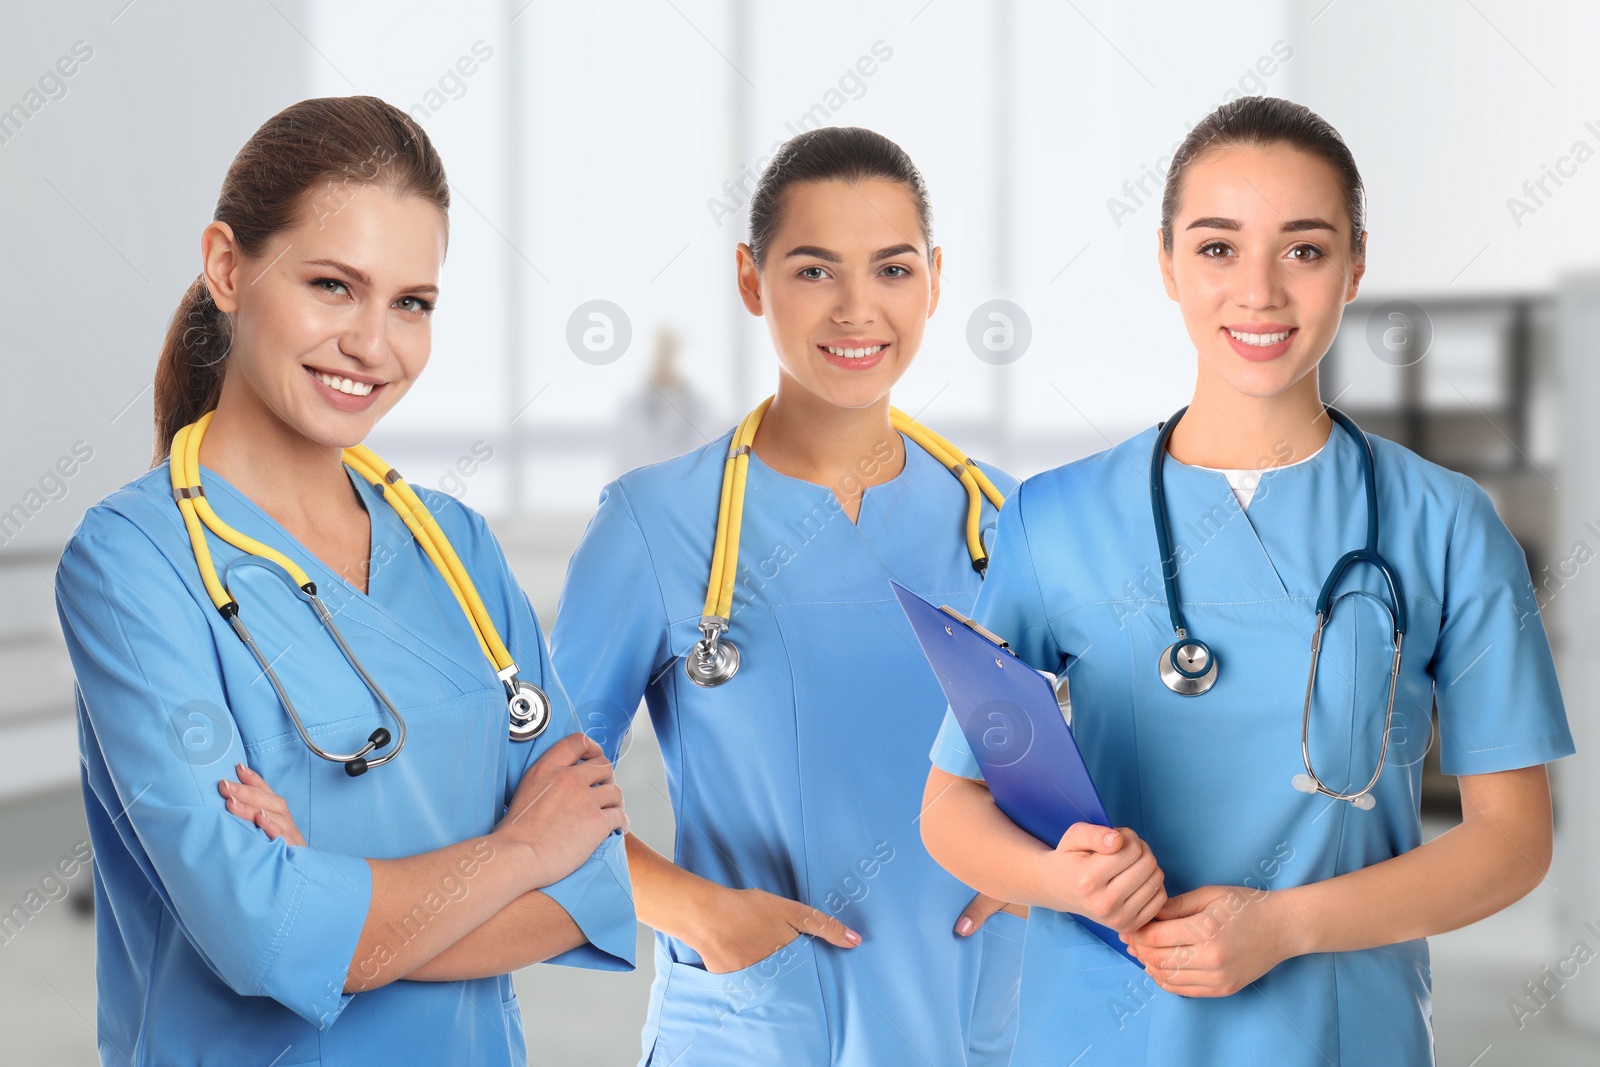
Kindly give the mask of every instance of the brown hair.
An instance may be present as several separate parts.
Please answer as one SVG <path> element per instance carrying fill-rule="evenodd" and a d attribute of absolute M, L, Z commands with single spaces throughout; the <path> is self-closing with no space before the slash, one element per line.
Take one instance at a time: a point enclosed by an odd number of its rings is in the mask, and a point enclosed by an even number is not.
<path fill-rule="evenodd" d="M 266 121 L 237 153 L 225 177 L 212 219 L 228 224 L 245 256 L 260 256 L 273 236 L 297 224 L 301 209 L 315 210 L 317 219 L 350 186 L 388 186 L 400 194 L 420 196 L 448 216 L 449 191 L 443 165 L 424 130 L 406 113 L 374 96 L 314 98 L 291 105 Z M 155 466 L 167 458 L 175 432 L 217 406 L 232 338 L 230 320 L 217 308 L 202 274 L 190 285 L 171 320 L 159 358 L 154 380 Z"/>
<path fill-rule="evenodd" d="M 1172 225 L 1187 168 L 1211 153 L 1233 146 L 1265 147 L 1283 144 L 1320 158 L 1332 167 L 1342 186 L 1346 211 L 1352 226 L 1352 248 L 1357 256 L 1361 255 L 1365 200 L 1364 185 L 1350 150 L 1337 130 L 1319 115 L 1300 104 L 1276 97 L 1245 96 L 1218 107 L 1191 130 L 1173 157 L 1167 173 L 1162 204 L 1161 232 L 1164 251 L 1171 253 L 1173 244 Z"/>
<path fill-rule="evenodd" d="M 759 179 L 749 207 L 749 246 L 757 269 L 764 267 L 770 243 L 783 223 L 784 193 L 797 183 L 837 180 L 855 183 L 875 178 L 903 184 L 915 200 L 920 228 L 931 261 L 932 254 L 930 201 L 924 178 L 905 151 L 892 140 L 872 130 L 856 127 L 824 127 L 802 132 L 781 145 Z"/>

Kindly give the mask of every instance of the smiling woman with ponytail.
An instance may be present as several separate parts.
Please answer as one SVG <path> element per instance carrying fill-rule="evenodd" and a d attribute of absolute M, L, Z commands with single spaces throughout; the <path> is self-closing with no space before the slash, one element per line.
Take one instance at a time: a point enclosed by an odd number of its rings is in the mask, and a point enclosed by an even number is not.
<path fill-rule="evenodd" d="M 448 182 L 425 132 L 403 112 L 371 96 L 301 101 L 266 121 L 229 166 L 213 219 L 201 235 L 202 273 L 188 288 L 168 330 L 155 375 L 155 469 L 90 508 L 65 550 L 57 576 L 58 610 L 77 677 L 84 796 L 96 860 L 100 1053 L 103 1063 L 527 1064 L 522 1019 L 508 972 L 541 960 L 618 970 L 633 966 L 634 919 L 620 831 L 627 825 L 609 763 L 581 732 L 549 664 L 539 625 L 484 520 L 446 495 L 419 488 L 406 506 L 403 479 L 372 473 L 370 452 L 352 452 L 425 369 L 447 238 Z M 516 663 L 509 674 L 548 693 L 549 728 L 522 742 L 509 731 L 507 686 L 485 654 L 487 630 Z M 437 569 L 412 529 L 442 531 L 472 583 Z M 340 645 L 302 600 L 319 590 L 337 607 Z M 287 590 L 260 546 L 303 569 L 310 580 Z M 483 604 L 470 623 L 457 590 L 474 586 Z"/>

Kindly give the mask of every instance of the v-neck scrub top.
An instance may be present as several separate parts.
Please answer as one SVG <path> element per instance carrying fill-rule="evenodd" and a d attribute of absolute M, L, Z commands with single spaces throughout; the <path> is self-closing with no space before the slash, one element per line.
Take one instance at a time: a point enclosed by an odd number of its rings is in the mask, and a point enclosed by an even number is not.
<path fill-rule="evenodd" d="M 1400 575 L 1409 616 L 1388 755 L 1371 810 L 1293 789 L 1291 779 L 1302 771 L 1301 726 L 1316 599 L 1336 560 L 1365 543 L 1367 518 L 1358 442 L 1336 425 L 1324 450 L 1300 465 L 1265 470 L 1248 512 L 1239 508 L 1223 475 L 1164 458 L 1165 484 L 1185 622 L 1219 657 L 1216 686 L 1196 698 L 1174 694 L 1158 680 L 1158 658 L 1173 639 L 1163 588 L 1147 476 L 1155 429 L 1097 455 L 1026 480 L 1006 506 L 976 617 L 1038 670 L 1068 670 L 1075 737 L 1114 824 L 1130 826 L 1150 844 L 1172 896 L 1208 884 L 1272 890 L 1318 882 L 1398 856 L 1420 845 L 1419 793 L 1435 703 L 1443 772 L 1470 776 L 1543 764 L 1575 751 L 1524 556 L 1477 484 L 1374 436 L 1381 550 Z M 1167 993 L 1064 914 L 1035 907 L 1028 922 L 1016 1067 L 1065 1067 L 1091 1045 L 1094 1063 L 1181 1065 L 1273 1064 L 1277 1067 L 1432 1063 L 1431 982 L 1426 940 L 1291 958 L 1229 998 L 1187 998 Z M 1326 784 L 1339 791 L 1359 790 L 1373 773 L 1382 737 L 1393 642 L 1382 577 L 1364 564 L 1348 572 L 1324 636 L 1310 730 L 1311 759 Z M 931 758 L 948 773 L 982 777 L 960 730 L 948 713 Z"/>
<path fill-rule="evenodd" d="M 380 974 L 386 954 L 352 961 L 373 890 L 366 859 L 412 856 L 490 832 L 533 760 L 577 725 L 549 663 L 535 616 L 482 518 L 447 495 L 416 489 L 453 544 L 525 678 L 544 688 L 553 703 L 553 722 L 535 742 L 510 742 L 504 689 L 448 587 L 378 490 L 350 474 L 371 521 L 370 591 L 364 595 L 306 551 L 275 521 L 213 471 L 203 474 L 207 497 L 224 522 L 294 558 L 311 576 L 356 655 L 407 720 L 406 746 L 393 761 L 354 778 L 305 747 L 260 667 L 212 604 L 205 591 L 164 464 L 88 510 L 57 570 L 57 606 L 75 673 L 83 789 L 95 857 L 99 1048 L 106 1065 L 438 1063 L 523 1066 L 527 1059 L 521 1015 L 509 975 L 454 982 L 399 981 L 356 995 L 343 993 L 347 969 Z M 397 728 L 287 581 L 257 566 L 241 566 L 229 581 L 250 632 L 281 678 L 311 735 L 329 751 L 354 751 L 377 726 Z M 631 969 L 636 926 L 622 838 L 613 834 L 577 872 L 543 890 L 574 918 L 589 942 L 553 962 L 606 969 Z M 216 786 L 240 761 L 258 771 L 285 800 L 308 845 L 292 847 L 229 813 Z M 472 877 L 497 858 L 484 843 L 392 929 L 384 944 L 400 945 L 442 910 L 471 891 Z M 219 575 L 242 553 L 207 533 Z"/>
<path fill-rule="evenodd" d="M 736 677 L 717 688 L 698 688 L 685 675 L 684 658 L 698 641 L 729 434 L 686 456 L 631 472 L 608 486 L 569 568 L 550 647 L 586 732 L 616 756 L 643 697 L 660 741 L 676 823 L 675 862 L 724 887 L 757 888 L 811 905 L 861 933 L 864 942 L 849 950 L 803 935 L 741 971 L 712 975 L 688 943 L 657 933 L 655 978 L 643 1041 L 643 1062 L 658 1065 L 832 1064 L 867 1067 L 1006 1063 L 1014 1030 L 1022 918 L 1000 912 L 968 939 L 951 930 L 974 893 L 936 865 L 922 848 L 917 820 L 927 771 L 925 753 L 939 727 L 939 689 L 889 586 L 892 578 L 936 602 L 966 611 L 980 587 L 964 539 L 968 497 L 953 474 L 908 439 L 901 473 L 866 490 L 854 524 L 829 488 L 780 474 L 750 455 L 730 638 L 743 655 Z M 981 525 L 990 537 L 997 513 L 985 502 Z M 1017 483 L 984 466 L 1003 493 Z"/>

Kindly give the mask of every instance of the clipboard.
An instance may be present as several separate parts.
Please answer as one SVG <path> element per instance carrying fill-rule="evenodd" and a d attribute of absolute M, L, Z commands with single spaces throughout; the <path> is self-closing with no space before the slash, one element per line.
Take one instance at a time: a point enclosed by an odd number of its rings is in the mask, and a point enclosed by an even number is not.
<path fill-rule="evenodd" d="M 937 607 L 892 580 L 891 585 L 975 757 L 997 806 L 1018 826 L 1053 848 L 1072 823 L 1111 824 L 1051 686 L 1044 676 L 1014 654 L 1005 641 L 948 607 Z M 1074 913 L 1073 918 L 1119 954 L 1141 968 L 1116 931 Z"/>

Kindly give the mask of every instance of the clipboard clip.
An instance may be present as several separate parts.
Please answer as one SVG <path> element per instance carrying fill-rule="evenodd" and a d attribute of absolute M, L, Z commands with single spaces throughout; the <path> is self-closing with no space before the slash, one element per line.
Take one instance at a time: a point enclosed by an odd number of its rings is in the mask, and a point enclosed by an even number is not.
<path fill-rule="evenodd" d="M 1015 653 L 1011 650 L 1008 642 L 980 624 L 956 611 L 947 605 L 941 605 L 939 610 L 975 632 L 1001 649 L 1006 651 L 1015 658 Z"/>

